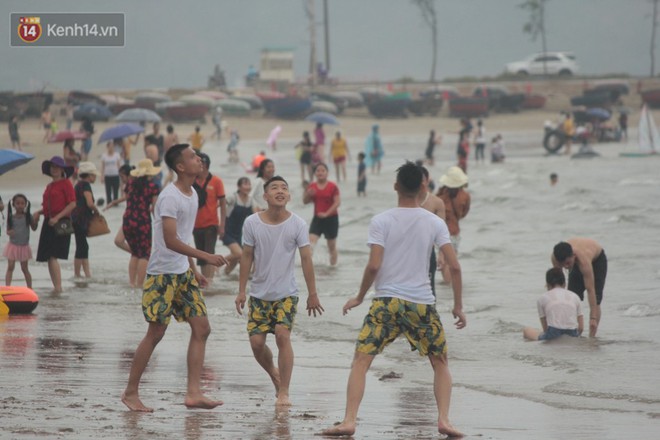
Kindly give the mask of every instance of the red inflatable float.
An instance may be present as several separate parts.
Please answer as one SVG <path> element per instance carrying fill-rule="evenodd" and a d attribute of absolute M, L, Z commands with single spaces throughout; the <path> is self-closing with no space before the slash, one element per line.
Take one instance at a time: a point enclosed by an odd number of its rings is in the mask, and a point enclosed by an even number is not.
<path fill-rule="evenodd" d="M 39 300 L 38 295 L 30 288 L 19 286 L 0 286 L 0 315 L 5 314 L 30 314 L 37 307 Z"/>

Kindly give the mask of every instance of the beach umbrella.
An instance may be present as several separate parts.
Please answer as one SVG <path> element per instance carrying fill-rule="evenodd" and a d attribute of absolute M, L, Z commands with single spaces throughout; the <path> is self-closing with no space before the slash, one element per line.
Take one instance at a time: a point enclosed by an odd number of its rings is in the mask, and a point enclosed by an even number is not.
<path fill-rule="evenodd" d="M 113 116 L 112 112 L 105 106 L 97 103 L 86 103 L 79 106 L 75 107 L 74 112 L 74 120 L 81 120 L 87 118 L 93 121 L 105 121 L 109 119 Z"/>
<path fill-rule="evenodd" d="M 322 124 L 327 125 L 340 125 L 339 122 L 335 116 L 329 113 L 325 112 L 315 112 L 305 117 L 305 121 L 313 122 Z"/>
<path fill-rule="evenodd" d="M 278 125 L 272 129 L 270 133 L 266 143 L 271 149 L 275 146 L 277 138 L 282 129 L 283 128 L 279 125 Z"/>
<path fill-rule="evenodd" d="M 78 131 L 73 131 L 65 130 L 59 132 L 52 136 L 48 138 L 47 143 L 59 143 L 71 139 L 75 140 L 79 140 L 86 139 L 87 135 L 86 133 Z"/>
<path fill-rule="evenodd" d="M 603 121 L 608 119 L 611 117 L 611 113 L 607 110 L 602 108 L 590 108 L 586 110 L 586 114 L 592 118 L 596 118 Z"/>
<path fill-rule="evenodd" d="M 10 149 L 0 149 L 0 175 L 1 175 L 28 162 L 34 158 L 34 156 L 30 154 L 21 151 Z"/>
<path fill-rule="evenodd" d="M 98 139 L 98 143 L 104 142 L 119 138 L 122 138 L 140 133 L 144 131 L 143 127 L 137 124 L 131 123 L 124 123 L 109 128 L 102 132 Z"/>
<path fill-rule="evenodd" d="M 155 112 L 151 110 L 147 109 L 139 108 L 133 108 L 122 111 L 115 119 L 118 122 L 160 122 L 161 120 L 160 116 Z"/>

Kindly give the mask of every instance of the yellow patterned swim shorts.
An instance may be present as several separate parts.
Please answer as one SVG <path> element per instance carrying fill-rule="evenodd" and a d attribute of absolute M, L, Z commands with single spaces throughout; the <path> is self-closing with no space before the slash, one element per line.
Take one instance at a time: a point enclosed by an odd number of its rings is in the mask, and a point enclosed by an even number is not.
<path fill-rule="evenodd" d="M 445 354 L 447 350 L 444 329 L 434 305 L 419 304 L 392 297 L 375 298 L 365 319 L 356 344 L 356 350 L 362 353 L 373 355 L 379 354 L 403 332 L 413 351 L 418 350 L 421 356 Z"/>
<path fill-rule="evenodd" d="M 292 330 L 297 309 L 298 296 L 291 296 L 275 301 L 267 301 L 249 296 L 249 309 L 247 329 L 250 336 L 257 334 L 275 333 L 275 325 L 282 325 L 288 329 Z"/>
<path fill-rule="evenodd" d="M 146 321 L 155 323 L 168 324 L 172 315 L 180 322 L 192 317 L 200 317 L 207 316 L 207 311 L 203 295 L 191 269 L 182 274 L 170 274 L 148 275 L 144 283 L 142 301 L 142 309 Z"/>

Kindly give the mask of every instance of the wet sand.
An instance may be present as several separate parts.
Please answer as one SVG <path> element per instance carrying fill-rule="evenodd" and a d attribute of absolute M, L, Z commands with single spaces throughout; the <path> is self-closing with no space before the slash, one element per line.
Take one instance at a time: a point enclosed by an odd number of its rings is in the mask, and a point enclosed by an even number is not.
<path fill-rule="evenodd" d="M 450 323 L 451 290 L 438 286 L 438 308 L 447 330 L 450 366 L 455 381 L 450 420 L 471 439 L 555 439 L 618 440 L 622 438 L 655 438 L 660 426 L 658 344 L 653 336 L 660 310 L 657 297 L 658 255 L 658 158 L 622 161 L 617 153 L 635 150 L 634 143 L 597 145 L 603 157 L 590 161 L 575 161 L 563 156 L 546 157 L 539 140 L 546 111 L 498 116 L 485 120 L 490 134 L 501 130 L 507 143 L 507 162 L 502 165 L 469 165 L 473 210 L 464 222 L 460 258 L 464 270 L 467 328 L 457 332 Z M 72 258 L 62 264 L 65 293 L 52 296 L 46 265 L 31 263 L 34 285 L 41 301 L 34 315 L 0 318 L 0 407 L 3 413 L 2 439 L 65 438 L 306 439 L 343 418 L 346 383 L 357 331 L 368 308 L 366 303 L 344 318 L 340 306 L 356 291 L 367 256 L 366 229 L 371 216 L 394 205 L 393 172 L 403 159 L 421 158 L 429 128 L 438 129 L 446 136 L 431 174 L 437 179 L 454 158 L 456 119 L 379 120 L 386 150 L 383 174 L 369 177 L 367 200 L 355 198 L 355 162 L 349 163 L 349 182 L 339 184 L 342 191 L 339 267 L 329 268 L 325 245 L 320 245 L 314 255 L 319 292 L 327 314 L 315 319 L 299 313 L 292 339 L 296 358 L 291 391 L 292 409 L 277 412 L 272 383 L 254 360 L 247 339 L 245 318 L 235 313 L 236 276 L 218 279 L 206 293 L 212 331 L 207 348 L 203 387 L 208 396 L 224 400 L 224 405 L 211 411 L 187 410 L 184 405 L 188 327 L 172 323 L 143 376 L 141 396 L 145 404 L 156 408 L 153 414 L 130 413 L 120 401 L 134 351 L 146 328 L 139 305 L 141 292 L 126 285 L 128 256 L 111 244 L 124 208 L 114 208 L 106 212 L 113 234 L 90 239 L 92 280 L 83 284 L 72 279 Z M 552 344 L 523 343 L 520 331 L 523 325 L 538 325 L 535 306 L 553 243 L 572 235 L 592 236 L 604 244 L 611 262 L 599 340 L 562 340 Z M 399 339 L 374 361 L 360 411 L 356 439 L 438 439 L 430 362 L 409 351 L 406 341 Z M 260 149 L 274 124 L 285 127 L 274 156 L 277 170 L 294 183 L 291 209 L 309 221 L 312 208 L 302 206 L 298 189 L 299 171 L 291 150 L 301 130 L 313 128 L 307 123 L 236 119 L 243 140 L 239 148 L 244 161 Z M 39 163 L 62 146 L 39 146 L 40 130 L 25 127 L 37 121 L 27 121 L 22 132 L 39 158 L 19 170 L 0 176 L 3 199 L 20 189 L 37 201 L 48 179 L 39 175 Z M 221 176 L 230 190 L 244 170 L 226 164 L 225 141 L 206 146 L 214 161 L 210 170 Z M 341 125 L 354 155 L 359 150 L 373 120 L 353 118 Z M 546 179 L 550 171 L 559 171 L 560 187 L 550 189 Z M 97 198 L 105 194 L 99 182 L 93 187 Z M 183 138 L 193 126 L 176 126 Z M 402 378 L 378 380 L 392 371 Z M 31 244 L 36 249 L 38 234 L 32 233 Z M 16 284 L 23 278 L 15 272 Z"/>

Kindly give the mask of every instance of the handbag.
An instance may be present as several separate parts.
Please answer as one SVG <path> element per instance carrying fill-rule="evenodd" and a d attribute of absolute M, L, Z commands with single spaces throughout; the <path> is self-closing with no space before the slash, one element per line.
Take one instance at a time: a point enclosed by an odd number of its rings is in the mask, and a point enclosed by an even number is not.
<path fill-rule="evenodd" d="M 66 218 L 61 218 L 53 227 L 55 230 L 56 235 L 60 236 L 64 236 L 73 234 L 74 230 L 71 218 Z"/>
<path fill-rule="evenodd" d="M 106 219 L 99 213 L 95 212 L 90 219 L 89 224 L 87 231 L 87 237 L 93 237 L 110 233 L 111 232 L 107 223 Z"/>
<path fill-rule="evenodd" d="M 59 219 L 53 227 L 57 236 L 65 236 L 73 234 L 74 232 L 72 221 L 70 217 L 64 217 Z M 48 203 L 49 211 L 49 215 L 52 215 L 52 210 L 50 201 L 49 197 Z M 50 186 L 51 184 L 47 185 Z"/>

